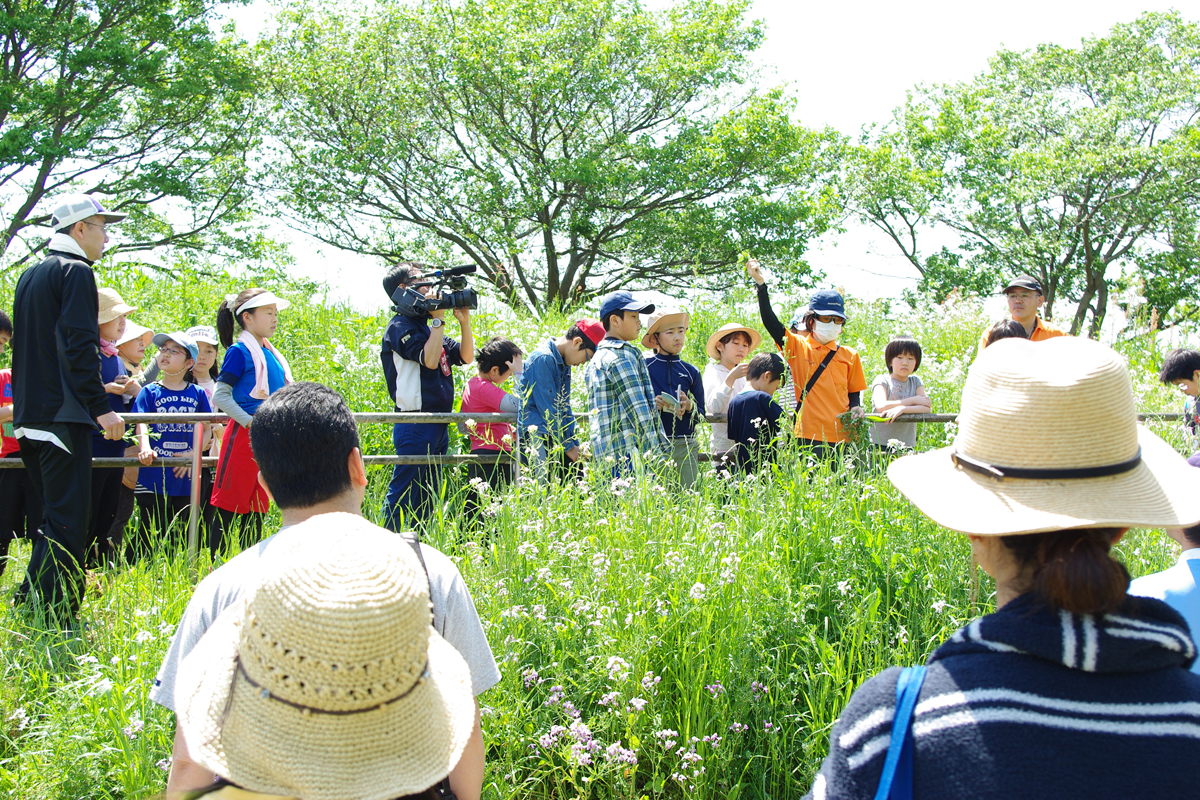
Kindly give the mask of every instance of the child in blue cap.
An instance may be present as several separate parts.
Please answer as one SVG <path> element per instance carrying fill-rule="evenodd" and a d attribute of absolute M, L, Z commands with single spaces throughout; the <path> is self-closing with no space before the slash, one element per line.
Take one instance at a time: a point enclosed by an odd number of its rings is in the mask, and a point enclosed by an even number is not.
<path fill-rule="evenodd" d="M 627 474 L 640 455 L 650 452 L 669 457 L 672 451 L 659 418 L 654 392 L 644 358 L 636 344 L 641 328 L 639 314 L 654 312 L 654 304 L 637 301 L 628 291 L 618 291 L 601 298 L 600 316 L 606 335 L 599 343 L 586 376 L 591 423 L 591 442 L 593 457 L 600 469 L 611 468 L 614 478 Z"/>

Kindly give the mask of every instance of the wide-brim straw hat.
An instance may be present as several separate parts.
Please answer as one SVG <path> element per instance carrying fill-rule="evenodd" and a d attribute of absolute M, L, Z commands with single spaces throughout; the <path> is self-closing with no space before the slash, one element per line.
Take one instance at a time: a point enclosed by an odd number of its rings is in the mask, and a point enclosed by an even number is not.
<path fill-rule="evenodd" d="M 654 347 L 652 336 L 661 330 L 680 325 L 686 326 L 690 324 L 690 315 L 686 311 L 679 309 L 658 309 L 649 317 L 647 330 L 641 340 L 642 347 L 649 349 Z"/>
<path fill-rule="evenodd" d="M 175 698 L 177 719 L 194 761 L 246 790 L 316 800 L 385 800 L 425 790 L 445 778 L 461 756 L 473 728 L 475 710 L 469 670 L 461 655 L 432 629 L 427 577 L 411 546 L 402 538 L 350 513 L 315 516 L 285 533 L 287 544 L 258 586 L 219 616 L 181 667 Z"/>
<path fill-rule="evenodd" d="M 125 303 L 117 291 L 110 288 L 100 288 L 97 290 L 98 296 L 98 324 L 104 324 L 113 320 L 122 315 L 131 313 L 139 309 Z"/>
<path fill-rule="evenodd" d="M 1200 497 L 1194 470 L 1172 447 L 1138 424 L 1128 373 L 1122 356 L 1097 342 L 1073 337 L 1061 337 L 1041 342 L 1006 338 L 985 349 L 971 367 L 963 390 L 956 440 L 950 447 L 900 458 L 889 465 L 888 478 L 923 512 L 945 528 L 977 535 L 1013 535 L 1077 528 L 1116 527 L 1179 527 L 1200 523 Z"/>
<path fill-rule="evenodd" d="M 727 323 L 716 330 L 708 339 L 706 345 L 706 352 L 712 359 L 720 361 L 720 354 L 715 348 L 722 338 L 734 332 L 745 332 L 750 338 L 750 351 L 756 349 L 761 342 L 761 335 L 753 329 L 736 323 Z"/>

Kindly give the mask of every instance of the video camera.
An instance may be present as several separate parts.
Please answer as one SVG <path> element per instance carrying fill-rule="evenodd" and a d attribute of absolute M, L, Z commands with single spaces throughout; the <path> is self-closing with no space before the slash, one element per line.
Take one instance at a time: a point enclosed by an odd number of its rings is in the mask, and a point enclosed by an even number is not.
<path fill-rule="evenodd" d="M 435 271 L 405 286 L 398 287 L 391 297 L 394 304 L 393 308 L 396 313 L 412 318 L 424 318 L 434 311 L 461 308 L 474 309 L 478 307 L 478 296 L 475 290 L 469 287 L 464 276 L 476 272 L 474 264 Z M 427 286 L 435 286 L 435 294 L 428 298 L 412 287 Z"/>

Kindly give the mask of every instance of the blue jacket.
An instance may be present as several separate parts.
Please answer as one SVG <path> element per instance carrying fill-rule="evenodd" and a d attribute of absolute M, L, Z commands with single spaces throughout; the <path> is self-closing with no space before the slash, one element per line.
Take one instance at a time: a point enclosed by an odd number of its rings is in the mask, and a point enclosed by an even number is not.
<path fill-rule="evenodd" d="M 676 397 L 680 391 L 685 395 L 690 395 L 695 403 L 694 412 L 686 414 L 681 418 L 670 412 L 659 412 L 663 428 L 669 438 L 689 437 L 694 435 L 696 421 L 703 418 L 705 414 L 704 396 L 705 392 L 701 375 L 697 368 L 681 359 L 678 355 L 664 355 L 655 353 L 646 357 L 646 363 L 655 395 L 666 393 Z"/>
<path fill-rule="evenodd" d="M 530 425 L 536 426 L 538 434 L 550 438 L 552 447 L 560 446 L 565 451 L 577 446 L 575 418 L 571 408 L 571 368 L 566 365 L 553 338 L 533 351 L 525 363 L 523 375 L 515 391 L 522 401 L 519 417 L 519 426 L 523 436 Z"/>
<path fill-rule="evenodd" d="M 462 360 L 458 342 L 449 337 L 444 337 L 443 348 L 438 367 L 431 369 L 425 366 L 423 358 L 424 347 L 430 336 L 429 320 L 411 318 L 398 314 L 393 316 L 383 336 L 380 357 L 389 393 L 392 398 L 396 411 L 446 413 L 452 412 L 454 403 L 454 380 L 451 368 L 466 363 Z"/>

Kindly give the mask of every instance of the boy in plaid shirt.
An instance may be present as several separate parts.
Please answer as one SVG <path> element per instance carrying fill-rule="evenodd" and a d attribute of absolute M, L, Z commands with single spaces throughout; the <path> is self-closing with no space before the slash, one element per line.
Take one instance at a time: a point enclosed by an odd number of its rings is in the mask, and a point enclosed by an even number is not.
<path fill-rule="evenodd" d="M 611 467 L 613 476 L 617 477 L 630 471 L 636 457 L 651 451 L 669 458 L 672 448 L 664 433 L 658 412 L 666 406 L 655 397 L 644 358 L 635 343 L 641 328 L 639 313 L 653 313 L 655 305 L 636 301 L 629 292 L 617 291 L 602 298 L 599 314 L 607 335 L 599 344 L 586 376 L 591 422 L 591 446 L 593 458 L 601 469 Z"/>

